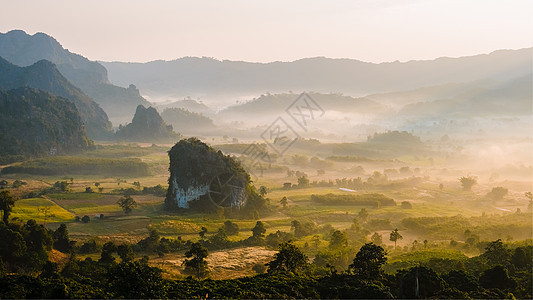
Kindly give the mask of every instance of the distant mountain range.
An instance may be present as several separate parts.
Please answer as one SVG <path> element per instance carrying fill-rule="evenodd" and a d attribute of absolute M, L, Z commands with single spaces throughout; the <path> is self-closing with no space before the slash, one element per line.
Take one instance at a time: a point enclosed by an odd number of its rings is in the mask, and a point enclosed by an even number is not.
<path fill-rule="evenodd" d="M 434 117 L 435 112 L 438 112 L 439 118 L 462 118 L 485 117 L 518 116 L 531 115 L 533 112 L 533 100 L 532 87 L 533 79 L 531 74 L 503 82 L 487 81 L 475 82 L 468 84 L 464 84 L 453 86 L 448 86 L 445 92 L 441 97 L 434 99 L 426 97 L 424 101 L 408 104 L 399 111 L 398 115 L 407 117 L 411 119 Z M 440 93 L 433 92 L 433 97 Z"/>
<path fill-rule="evenodd" d="M 219 98 L 234 99 L 250 98 L 268 92 L 275 93 L 311 91 L 325 93 L 335 92 L 355 96 L 386 92 L 418 89 L 422 87 L 456 83 L 470 82 L 484 79 L 507 80 L 531 74 L 532 56 L 532 48 L 516 50 L 501 50 L 486 54 L 456 58 L 439 58 L 435 60 L 385 63 L 375 64 L 351 59 L 309 58 L 289 62 L 256 63 L 189 57 L 168 61 L 156 61 L 145 63 L 101 62 L 108 69 L 110 81 L 123 87 L 133 82 L 144 94 L 154 97 L 181 99 L 187 96 L 203 98 L 204 102 Z"/>
<path fill-rule="evenodd" d="M 41 60 L 27 67 L 20 67 L 13 64 L 0 57 L 0 89 L 9 90 L 21 87 L 29 87 L 52 93 L 54 95 L 68 99 L 74 103 L 86 128 L 89 137 L 103 139 L 112 137 L 111 124 L 105 112 L 97 103 L 68 81 L 58 70 L 54 64 L 46 60 Z"/>
<path fill-rule="evenodd" d="M 32 157 L 71 153 L 87 149 L 91 142 L 87 139 L 79 113 L 74 104 L 69 100 L 53 95 L 51 93 L 25 87 L 7 91 L 0 91 L 0 164 L 10 163 L 10 159 L 15 160 L 30 156 Z"/>
<path fill-rule="evenodd" d="M 151 105 L 144 98 L 140 96 L 139 92 L 133 85 L 128 88 L 115 86 L 109 82 L 105 67 L 80 55 L 72 53 L 63 47 L 53 38 L 43 33 L 37 33 L 33 35 L 29 35 L 20 30 L 15 30 L 5 33 L 0 33 L 0 56 L 13 64 L 24 67 L 45 59 L 55 64 L 62 75 L 98 103 L 106 112 L 111 120 L 116 124 L 123 123 L 129 121 L 135 112 L 137 105 L 141 104 L 147 106 Z"/>

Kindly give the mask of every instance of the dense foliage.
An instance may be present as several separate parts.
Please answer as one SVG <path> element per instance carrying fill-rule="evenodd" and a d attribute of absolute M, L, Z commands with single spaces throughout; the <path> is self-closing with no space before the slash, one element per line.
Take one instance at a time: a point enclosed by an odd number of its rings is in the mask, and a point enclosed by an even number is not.
<path fill-rule="evenodd" d="M 106 113 L 96 102 L 67 80 L 58 70 L 54 64 L 46 60 L 39 61 L 28 67 L 19 67 L 8 62 L 0 57 L 0 89 L 9 90 L 24 87 L 28 87 L 48 92 L 54 95 L 68 100 L 74 104 L 79 113 L 82 122 L 86 127 L 88 136 L 92 138 L 109 138 L 111 133 L 111 124 Z"/>
<path fill-rule="evenodd" d="M 149 173 L 147 164 L 136 158 L 90 158 L 78 156 L 55 156 L 25 161 L 2 169 L 2 174 L 21 173 L 43 175 L 49 175 L 80 174 L 85 175 L 92 174 L 115 175 L 132 175 L 143 176 Z"/>
<path fill-rule="evenodd" d="M 0 91 L 0 148 L 0 156 L 5 158 L 11 156 L 17 157 L 26 156 L 43 156 L 76 152 L 87 149 L 91 143 L 86 137 L 81 118 L 74 104 L 63 98 L 54 96 L 49 93 L 27 88 L 21 88 L 5 92 Z"/>
<path fill-rule="evenodd" d="M 367 243 L 356 253 L 350 266 L 345 269 L 325 268 L 309 262 L 307 256 L 292 243 L 281 243 L 279 251 L 268 265 L 268 273 L 254 276 L 225 280 L 197 280 L 190 277 L 183 280 L 165 280 L 160 269 L 149 265 L 147 257 L 135 260 L 132 251 L 136 248 L 126 244 L 116 245 L 109 241 L 99 249 L 93 241 L 88 241 L 80 248 L 73 247 L 64 224 L 52 233 L 32 220 L 21 226 L 0 222 L 0 233 L 2 240 L 10 242 L 0 244 L 0 298 L 229 298 L 442 298 L 482 298 L 486 299 L 517 298 L 531 298 L 532 282 L 531 277 L 532 246 L 523 246 L 511 248 L 499 241 L 490 242 L 482 255 L 468 259 L 469 265 L 476 266 L 472 270 L 454 269 L 439 272 L 427 266 L 418 266 L 402 269 L 392 274 L 385 274 L 382 269 L 387 259 L 387 253 L 383 248 L 372 243 Z M 208 276 L 206 258 L 210 253 L 199 243 L 192 243 L 187 247 L 185 269 L 196 278 Z M 97 261 L 90 258 L 79 260 L 73 255 L 61 266 L 48 260 L 48 253 L 52 247 L 63 252 L 81 251 L 101 251 L 101 258 Z M 151 245 L 159 248 L 162 243 L 173 244 L 153 231 L 147 239 L 138 243 L 144 245 L 144 252 Z M 117 263 L 114 253 L 118 254 L 121 261 Z"/>
<path fill-rule="evenodd" d="M 333 194 L 329 194 L 321 195 L 311 195 L 311 200 L 316 203 L 320 204 L 329 205 L 343 205 L 366 206 L 380 207 L 383 206 L 392 206 L 396 205 L 394 200 L 382 194 L 369 194 L 353 195 L 349 194 L 339 195 Z"/>

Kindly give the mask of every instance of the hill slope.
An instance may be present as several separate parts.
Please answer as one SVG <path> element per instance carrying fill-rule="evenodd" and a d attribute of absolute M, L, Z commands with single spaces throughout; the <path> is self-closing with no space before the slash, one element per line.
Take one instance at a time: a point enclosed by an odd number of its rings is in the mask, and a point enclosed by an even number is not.
<path fill-rule="evenodd" d="M 80 116 L 74 104 L 68 100 L 46 92 L 26 87 L 8 91 L 0 91 L 0 157 L 5 158 L 9 156 L 40 156 L 70 153 L 86 149 L 90 143 L 85 134 Z"/>
<path fill-rule="evenodd" d="M 23 87 L 29 87 L 49 92 L 53 94 L 67 99 L 71 101 L 75 104 L 86 127 L 87 133 L 91 138 L 109 138 L 111 135 L 111 124 L 106 114 L 98 104 L 76 87 L 71 84 L 57 69 L 55 65 L 48 61 L 42 60 L 34 64 L 27 67 L 19 67 L 10 63 L 0 56 L 0 89 L 8 90 Z"/>
<path fill-rule="evenodd" d="M 37 33 L 33 35 L 29 35 L 19 29 L 5 33 L 0 33 L 0 56 L 17 65 L 22 66 L 28 66 L 40 60 L 46 59 L 57 65 L 58 70 L 70 81 L 98 103 L 106 112 L 111 120 L 116 124 L 128 121 L 135 111 L 137 105 L 142 104 L 148 106 L 149 104 L 145 99 L 141 97 L 138 91 L 133 87 L 129 89 L 116 86 L 110 83 L 107 77 L 107 72 L 104 66 L 97 62 L 91 61 L 80 55 L 72 53 L 62 47 L 60 43 L 50 36 L 43 33 Z"/>
<path fill-rule="evenodd" d="M 125 126 L 120 126 L 116 134 L 117 139 L 121 140 L 140 141 L 154 142 L 157 141 L 171 141 L 179 139 L 180 135 L 175 133 L 172 128 L 172 125 L 167 125 L 156 110 L 151 107 L 146 108 L 141 105 L 139 105 L 131 122 Z"/>

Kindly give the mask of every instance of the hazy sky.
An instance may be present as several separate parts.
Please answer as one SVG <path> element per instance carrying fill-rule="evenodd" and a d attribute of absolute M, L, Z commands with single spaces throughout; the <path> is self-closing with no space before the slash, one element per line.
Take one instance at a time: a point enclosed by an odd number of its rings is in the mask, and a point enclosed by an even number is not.
<path fill-rule="evenodd" d="M 56 38 L 65 48 L 94 60 L 142 62 L 159 59 L 170 60 L 185 56 L 205 56 L 223 59 L 266 62 L 279 60 L 286 61 L 307 57 L 323 56 L 338 58 L 352 58 L 373 62 L 421 59 L 431 59 L 443 56 L 452 57 L 485 53 L 498 49 L 515 49 L 533 46 L 533 0 L 420 0 L 351 0 L 261 1 L 245 0 L 241 1 L 113 0 L 93 0 L 89 1 L 59 0 L 43 1 L 1 0 L 0 33 L 19 28 L 29 33 L 44 32 Z"/>

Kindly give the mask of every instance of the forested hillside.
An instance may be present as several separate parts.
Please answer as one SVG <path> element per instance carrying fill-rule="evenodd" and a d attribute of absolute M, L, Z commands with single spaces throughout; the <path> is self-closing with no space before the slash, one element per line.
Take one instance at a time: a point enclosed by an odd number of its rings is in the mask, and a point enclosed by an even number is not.
<path fill-rule="evenodd" d="M 0 89 L 8 90 L 20 87 L 29 87 L 49 92 L 53 94 L 70 100 L 76 107 L 86 128 L 88 136 L 92 138 L 109 138 L 112 136 L 111 129 L 111 124 L 106 113 L 103 110 L 95 101 L 86 95 L 79 89 L 70 83 L 58 70 L 54 64 L 46 60 L 42 60 L 28 67 L 19 67 L 11 63 L 0 57 Z"/>
<path fill-rule="evenodd" d="M 76 152 L 87 148 L 91 142 L 87 139 L 81 118 L 74 104 L 66 99 L 55 96 L 50 93 L 29 88 L 21 88 L 5 92 L 0 90 L 0 157 L 7 162 L 9 157 L 18 158 L 29 156 L 43 156 Z"/>

